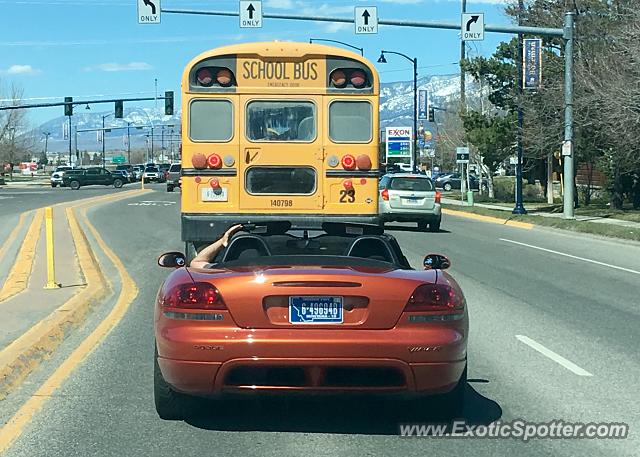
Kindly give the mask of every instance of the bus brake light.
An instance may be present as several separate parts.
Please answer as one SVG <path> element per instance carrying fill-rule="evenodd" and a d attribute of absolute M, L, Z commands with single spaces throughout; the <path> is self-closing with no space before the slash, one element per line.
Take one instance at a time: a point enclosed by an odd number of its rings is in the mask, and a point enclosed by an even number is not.
<path fill-rule="evenodd" d="M 352 155 L 348 154 L 344 156 L 343 156 L 341 161 L 343 168 L 347 170 L 351 170 L 355 169 L 356 165 L 356 160 Z"/>
<path fill-rule="evenodd" d="M 221 157 L 217 154 L 212 154 L 208 156 L 207 162 L 209 167 L 214 169 L 218 169 L 222 167 L 222 161 Z"/>

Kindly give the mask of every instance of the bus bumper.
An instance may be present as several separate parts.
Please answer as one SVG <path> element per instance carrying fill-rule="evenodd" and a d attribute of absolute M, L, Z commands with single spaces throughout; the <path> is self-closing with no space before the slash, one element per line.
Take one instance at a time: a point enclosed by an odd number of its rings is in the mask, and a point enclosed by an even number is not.
<path fill-rule="evenodd" d="M 290 221 L 293 229 L 321 229 L 322 223 L 327 222 L 345 222 L 380 225 L 380 218 L 378 214 L 356 215 L 297 214 L 296 214 L 182 214 L 181 220 L 182 224 L 181 232 L 183 241 L 201 241 L 210 242 L 218 238 L 233 224 L 244 223 L 258 223 L 267 221 L 282 220 Z"/>

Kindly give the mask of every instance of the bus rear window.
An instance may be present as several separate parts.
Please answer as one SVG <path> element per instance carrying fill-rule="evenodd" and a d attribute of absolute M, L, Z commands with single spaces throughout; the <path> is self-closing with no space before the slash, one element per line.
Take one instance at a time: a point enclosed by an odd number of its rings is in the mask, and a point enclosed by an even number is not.
<path fill-rule="evenodd" d="M 190 106 L 190 122 L 189 133 L 190 139 L 194 141 L 217 142 L 225 142 L 230 140 L 233 136 L 233 110 L 232 103 L 226 100 L 194 100 Z"/>
<path fill-rule="evenodd" d="M 315 169 L 308 167 L 250 167 L 246 173 L 246 182 L 245 186 L 248 193 L 253 194 L 273 194 L 294 195 L 296 194 L 309 195 L 314 193 L 316 188 L 316 174 Z"/>
<path fill-rule="evenodd" d="M 365 101 L 334 101 L 329 108 L 329 133 L 330 137 L 333 142 L 348 142 L 369 143 L 372 139 L 372 108 L 370 103 Z"/>
<path fill-rule="evenodd" d="M 315 106 L 312 102 L 298 101 L 287 102 L 281 101 L 255 101 L 248 104 L 247 109 L 247 138 L 252 141 L 266 141 L 285 142 L 289 141 L 312 142 L 316 139 L 316 119 Z"/>

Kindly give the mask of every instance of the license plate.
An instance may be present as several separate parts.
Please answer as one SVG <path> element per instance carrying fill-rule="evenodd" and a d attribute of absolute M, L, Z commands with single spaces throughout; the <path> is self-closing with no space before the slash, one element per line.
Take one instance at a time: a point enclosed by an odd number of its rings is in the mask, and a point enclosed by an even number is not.
<path fill-rule="evenodd" d="M 418 199 L 416 198 L 406 198 L 405 201 L 406 204 L 409 205 L 419 205 L 420 203 Z"/>
<path fill-rule="evenodd" d="M 228 201 L 228 193 L 227 188 L 214 189 L 212 188 L 203 188 L 201 193 L 202 201 L 215 202 L 224 201 L 224 202 Z"/>
<path fill-rule="evenodd" d="M 343 323 L 343 297 L 323 296 L 293 296 L 289 298 L 289 322 L 293 324 L 338 324 Z"/>

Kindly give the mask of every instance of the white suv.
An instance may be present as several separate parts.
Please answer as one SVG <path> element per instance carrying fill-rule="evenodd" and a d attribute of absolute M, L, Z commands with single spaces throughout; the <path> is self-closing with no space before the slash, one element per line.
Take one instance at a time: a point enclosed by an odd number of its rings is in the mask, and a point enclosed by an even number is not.
<path fill-rule="evenodd" d="M 64 173 L 65 171 L 73 169 L 73 167 L 69 166 L 58 166 L 52 174 L 50 179 L 51 185 L 54 188 L 58 186 L 63 186 L 63 179 Z"/>

